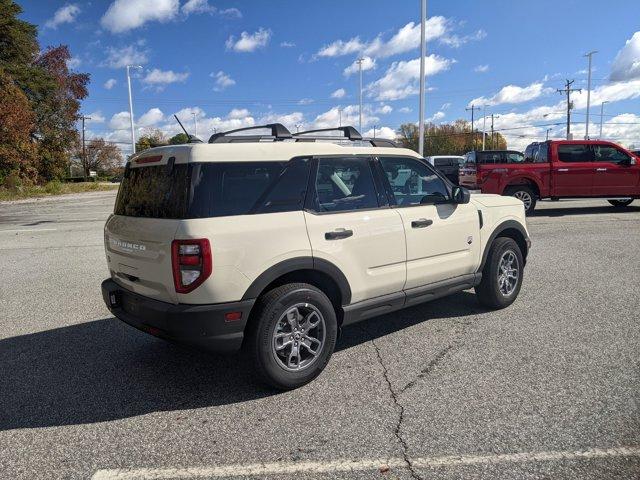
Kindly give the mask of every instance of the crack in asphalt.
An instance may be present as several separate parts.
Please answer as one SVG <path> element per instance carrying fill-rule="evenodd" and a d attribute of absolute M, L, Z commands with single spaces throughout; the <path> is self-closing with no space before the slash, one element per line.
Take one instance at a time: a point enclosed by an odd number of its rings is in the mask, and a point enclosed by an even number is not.
<path fill-rule="evenodd" d="M 446 347 L 439 351 L 436 355 L 420 372 L 415 378 L 400 389 L 399 394 L 401 394 L 416 385 L 417 382 L 431 373 L 451 351 L 460 347 L 465 343 L 460 341 L 459 341 L 455 341 Z"/>
<path fill-rule="evenodd" d="M 408 453 L 408 446 L 405 440 L 400 433 L 403 421 L 404 421 L 404 406 L 400 403 L 389 378 L 387 368 L 382 359 L 380 351 L 374 339 L 372 337 L 371 342 L 375 350 L 379 364 L 382 368 L 383 377 L 387 385 L 387 387 L 395 406 L 398 408 L 399 412 L 398 418 L 395 426 L 394 433 L 402 448 L 402 457 L 408 468 L 412 478 L 416 480 L 422 480 L 415 470 Z"/>

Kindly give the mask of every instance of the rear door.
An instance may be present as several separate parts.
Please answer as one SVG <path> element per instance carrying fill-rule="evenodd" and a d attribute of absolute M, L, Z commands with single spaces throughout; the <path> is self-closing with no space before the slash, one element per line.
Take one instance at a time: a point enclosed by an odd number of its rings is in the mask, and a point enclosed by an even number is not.
<path fill-rule="evenodd" d="M 479 222 L 477 210 L 473 204 L 454 204 L 450 198 L 450 193 L 444 181 L 424 163 L 414 158 L 406 157 L 380 157 L 379 162 L 385 173 L 393 193 L 396 209 L 402 218 L 406 237 L 407 253 L 407 280 L 405 286 L 406 290 L 475 272 L 479 262 L 480 251 Z M 403 171 L 410 171 L 408 179 L 397 174 Z"/>
<path fill-rule="evenodd" d="M 593 194 L 600 196 L 609 195 L 613 196 L 634 195 L 640 194 L 640 166 L 636 164 L 630 155 L 613 145 L 595 144 L 591 146 L 593 153 L 595 172 L 593 187 Z"/>
<path fill-rule="evenodd" d="M 178 302 L 174 287 L 171 260 L 171 244 L 186 207 L 186 197 L 188 190 L 188 165 L 185 163 L 174 166 L 171 173 L 167 173 L 166 165 L 159 164 L 149 165 L 143 162 L 138 167 L 134 162 L 133 167 L 129 169 L 121 185 L 116 202 L 114 213 L 107 221 L 104 231 L 106 256 L 112 279 L 126 289 L 151 298 L 168 302 Z"/>
<path fill-rule="evenodd" d="M 385 192 L 375 178 L 370 157 L 350 156 L 346 157 L 319 157 L 314 160 L 305 214 L 307 228 L 314 258 L 321 258 L 330 262 L 340 269 L 348 279 L 352 292 L 351 304 L 363 300 L 401 291 L 406 279 L 406 257 L 404 227 L 399 214 L 389 207 Z"/>
<path fill-rule="evenodd" d="M 551 196 L 565 197 L 578 196 L 591 196 L 593 193 L 593 185 L 596 168 L 592 156 L 592 152 L 588 144 L 580 143 L 566 143 L 556 144 L 551 147 L 556 149 L 552 166 L 552 191 Z"/>

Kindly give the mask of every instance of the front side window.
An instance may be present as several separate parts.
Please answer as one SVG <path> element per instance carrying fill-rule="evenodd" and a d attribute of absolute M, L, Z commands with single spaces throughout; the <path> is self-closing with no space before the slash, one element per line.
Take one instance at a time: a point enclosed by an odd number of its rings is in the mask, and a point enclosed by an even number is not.
<path fill-rule="evenodd" d="M 315 180 L 315 186 L 316 196 L 314 209 L 319 212 L 336 212 L 378 208 L 378 199 L 371 167 L 368 158 L 321 158 L 318 162 L 318 168 Z"/>
<path fill-rule="evenodd" d="M 449 201 L 449 192 L 445 183 L 439 176 L 423 163 L 415 159 L 400 157 L 381 157 L 380 162 L 392 188 L 397 206 L 411 206 L 425 204 L 445 203 Z"/>
<path fill-rule="evenodd" d="M 599 145 L 593 145 L 594 162 L 621 163 L 629 161 L 629 156 L 623 152 L 611 146 Z"/>
<path fill-rule="evenodd" d="M 565 145 L 558 145 L 558 157 L 561 162 L 588 162 L 592 161 L 590 150 L 587 145 L 571 144 Z"/>
<path fill-rule="evenodd" d="M 478 163 L 485 164 L 497 164 L 504 163 L 504 157 L 503 153 L 499 152 L 480 152 L 477 154 L 479 158 Z"/>

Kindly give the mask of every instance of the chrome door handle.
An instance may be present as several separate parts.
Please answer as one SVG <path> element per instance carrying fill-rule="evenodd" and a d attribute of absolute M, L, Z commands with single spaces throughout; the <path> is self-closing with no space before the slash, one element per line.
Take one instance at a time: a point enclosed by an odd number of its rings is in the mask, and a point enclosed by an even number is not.
<path fill-rule="evenodd" d="M 558 169 L 558 172 L 568 172 L 569 169 L 567 168 L 562 168 Z"/>
<path fill-rule="evenodd" d="M 422 219 L 415 220 L 411 222 L 412 229 L 413 228 L 424 228 L 429 226 L 433 224 L 433 220 L 421 218 Z"/>
<path fill-rule="evenodd" d="M 350 230 L 342 229 L 337 229 L 337 230 L 325 233 L 325 239 L 328 240 L 335 240 L 347 238 L 352 236 L 354 231 Z"/>
<path fill-rule="evenodd" d="M 597 168 L 596 171 L 599 172 L 606 172 L 607 170 L 607 168 Z"/>

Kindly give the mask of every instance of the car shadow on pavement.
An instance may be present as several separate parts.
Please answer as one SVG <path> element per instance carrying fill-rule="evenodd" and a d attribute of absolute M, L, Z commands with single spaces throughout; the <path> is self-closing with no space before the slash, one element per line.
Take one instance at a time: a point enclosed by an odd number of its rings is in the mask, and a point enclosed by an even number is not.
<path fill-rule="evenodd" d="M 277 394 L 255 380 L 248 360 L 240 355 L 218 356 L 192 350 L 142 334 L 113 317 L 0 340 L 0 430 L 83 424 L 121 419 L 159 411 L 172 411 L 244 402 Z M 360 327 L 356 325 L 345 328 L 337 346 L 337 350 L 343 350 L 430 319 L 465 316 L 483 311 L 471 293 L 463 292 L 451 297 L 365 321 Z"/>
<path fill-rule="evenodd" d="M 587 215 L 610 214 L 635 214 L 640 213 L 640 206 L 633 205 L 622 208 L 617 208 L 606 205 L 599 207 L 571 207 L 570 204 L 564 204 L 567 206 L 556 208 L 551 208 L 537 209 L 531 213 L 531 217 L 557 217 L 568 216 Z"/>

